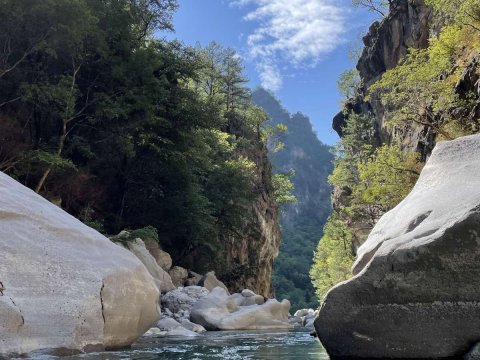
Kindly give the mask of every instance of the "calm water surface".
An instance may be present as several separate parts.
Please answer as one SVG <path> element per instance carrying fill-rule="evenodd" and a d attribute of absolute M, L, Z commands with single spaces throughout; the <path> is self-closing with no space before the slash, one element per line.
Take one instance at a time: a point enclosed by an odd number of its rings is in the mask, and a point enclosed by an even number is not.
<path fill-rule="evenodd" d="M 142 338 L 127 351 L 95 353 L 64 358 L 66 360 L 119 360 L 124 359 L 167 360 L 197 360 L 216 359 L 239 360 L 243 359 L 314 360 L 325 360 L 329 358 L 317 340 L 304 331 L 246 331 L 242 332 L 210 332 L 201 337 L 191 339 L 179 338 Z"/>

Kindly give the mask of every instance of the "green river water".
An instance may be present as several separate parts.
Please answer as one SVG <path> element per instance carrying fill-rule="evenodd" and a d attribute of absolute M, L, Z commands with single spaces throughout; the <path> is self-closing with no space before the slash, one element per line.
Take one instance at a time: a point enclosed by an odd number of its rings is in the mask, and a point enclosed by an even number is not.
<path fill-rule="evenodd" d="M 304 330 L 297 330 L 293 331 L 239 331 L 209 332 L 201 337 L 191 338 L 142 338 L 129 349 L 124 351 L 93 353 L 61 358 L 50 356 L 41 356 L 35 358 L 42 360 L 58 359 L 65 360 L 119 360 L 123 359 L 152 360 L 200 360 L 215 359 L 238 360 L 248 359 L 289 360 L 327 360 L 328 356 L 317 340 Z"/>

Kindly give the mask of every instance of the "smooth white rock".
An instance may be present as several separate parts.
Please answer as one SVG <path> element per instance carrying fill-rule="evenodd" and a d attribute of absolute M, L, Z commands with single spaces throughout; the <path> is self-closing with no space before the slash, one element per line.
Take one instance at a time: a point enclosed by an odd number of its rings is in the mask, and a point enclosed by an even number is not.
<path fill-rule="evenodd" d="M 0 287 L 0 353 L 26 353 L 42 349 L 72 349 L 81 350 L 94 347 L 111 348 L 129 345 L 148 330 L 153 322 L 159 318 L 160 312 L 158 304 L 159 292 L 152 277 L 141 262 L 129 252 L 35 193 L 4 174 L 0 172 Z"/>

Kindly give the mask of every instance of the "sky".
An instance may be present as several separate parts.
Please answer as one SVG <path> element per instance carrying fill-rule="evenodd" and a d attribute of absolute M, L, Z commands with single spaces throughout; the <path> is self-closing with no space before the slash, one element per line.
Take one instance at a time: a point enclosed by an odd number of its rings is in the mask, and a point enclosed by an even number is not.
<path fill-rule="evenodd" d="M 351 6 L 351 0 L 179 0 L 179 8 L 174 16 L 175 33 L 168 35 L 170 39 L 177 39 L 188 45 L 199 45 L 206 46 L 213 41 L 236 50 L 244 62 L 246 74 L 250 81 L 249 87 L 263 86 L 272 91 L 290 113 L 299 111 L 309 116 L 317 135 L 322 142 L 332 145 L 339 139 L 331 127 L 332 118 L 340 109 L 341 96 L 337 88 L 337 79 L 342 72 L 356 66 L 349 57 L 350 49 L 361 46 L 361 39 L 374 19 L 373 14 Z"/>

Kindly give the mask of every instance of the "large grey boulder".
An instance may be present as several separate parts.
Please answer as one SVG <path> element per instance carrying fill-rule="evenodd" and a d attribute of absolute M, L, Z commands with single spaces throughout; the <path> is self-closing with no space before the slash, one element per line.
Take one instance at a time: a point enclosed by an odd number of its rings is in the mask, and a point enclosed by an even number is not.
<path fill-rule="evenodd" d="M 262 305 L 238 306 L 235 300 L 240 294 L 229 296 L 225 290 L 220 287 L 216 287 L 206 296 L 202 298 L 193 305 L 190 316 L 191 321 L 204 327 L 208 330 L 242 330 L 283 329 L 290 329 L 294 327 L 288 322 L 288 317 L 290 306 L 289 300 L 285 300 L 280 303 L 276 299 L 271 299 Z"/>
<path fill-rule="evenodd" d="M 190 318 L 190 311 L 194 303 L 195 303 L 204 296 L 208 295 L 209 291 L 203 287 L 195 286 L 188 286 L 190 287 L 178 288 L 169 292 L 162 297 L 161 301 L 163 310 L 170 313 L 176 318 Z"/>
<path fill-rule="evenodd" d="M 356 276 L 330 290 L 315 322 L 316 333 L 332 358 L 435 358 L 462 357 L 480 338 L 480 135 L 474 135 L 447 142 L 438 143 L 412 192 L 395 208 L 383 216 L 373 230 L 365 244 L 360 247 L 354 269 Z"/>
<path fill-rule="evenodd" d="M 85 225 L 56 206 L 4 174 L 0 174 L 0 354 L 26 353 L 38 350 L 54 350 L 58 349 L 79 350 L 113 348 L 129 345 L 145 332 L 160 316 L 158 303 L 159 293 L 153 279 L 141 262 L 127 250 L 113 243 L 101 234 Z"/>
<path fill-rule="evenodd" d="M 145 266 L 154 279 L 156 284 L 160 291 L 164 294 L 176 288 L 172 281 L 171 277 L 165 270 L 160 267 L 155 259 L 146 247 L 144 242 L 138 238 L 134 240 L 127 243 L 127 247 Z"/>

